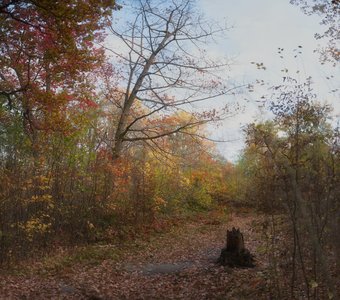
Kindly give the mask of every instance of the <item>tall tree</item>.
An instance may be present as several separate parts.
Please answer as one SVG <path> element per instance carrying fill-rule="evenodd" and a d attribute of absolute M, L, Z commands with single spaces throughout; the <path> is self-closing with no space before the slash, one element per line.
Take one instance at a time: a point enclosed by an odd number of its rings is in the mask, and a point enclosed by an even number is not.
<path fill-rule="evenodd" d="M 228 61 L 216 60 L 208 56 L 205 46 L 217 35 L 225 32 L 228 28 L 219 26 L 208 21 L 196 11 L 193 0 L 159 1 L 140 0 L 130 6 L 131 12 L 135 17 L 122 28 L 110 27 L 115 43 L 118 39 L 124 50 L 120 52 L 112 48 L 108 48 L 119 61 L 122 81 L 118 84 L 121 88 L 113 101 L 118 111 L 118 115 L 114 133 L 111 140 L 113 157 L 118 157 L 125 143 L 139 141 L 152 141 L 177 132 L 184 132 L 188 129 L 212 119 L 217 119 L 221 117 L 215 110 L 198 114 L 182 123 L 168 117 L 169 114 L 179 110 L 187 110 L 195 104 L 223 95 L 233 92 L 237 87 L 227 87 L 220 76 L 220 72 L 227 73 Z M 143 112 L 140 107 L 147 108 Z"/>

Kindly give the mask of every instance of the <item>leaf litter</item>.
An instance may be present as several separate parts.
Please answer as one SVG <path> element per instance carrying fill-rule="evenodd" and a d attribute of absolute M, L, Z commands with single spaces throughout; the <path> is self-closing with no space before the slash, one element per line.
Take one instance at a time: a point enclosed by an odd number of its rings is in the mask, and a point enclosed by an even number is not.
<path fill-rule="evenodd" d="M 96 265 L 77 263 L 55 272 L 38 272 L 33 270 L 30 274 L 19 275 L 7 274 L 0 275 L 0 299 L 168 299 L 268 299 L 266 268 L 267 264 L 265 256 L 256 251 L 261 248 L 261 235 L 255 225 L 261 223 L 261 217 L 250 214 L 233 214 L 225 222 L 209 222 L 201 219 L 193 220 L 175 228 L 169 232 L 154 238 L 149 242 L 142 245 L 137 243 L 120 255 L 119 259 L 105 259 Z M 225 243 L 226 229 L 234 226 L 240 228 L 244 235 L 247 248 L 256 255 L 256 267 L 249 269 L 231 269 L 217 265 L 216 261 Z"/>

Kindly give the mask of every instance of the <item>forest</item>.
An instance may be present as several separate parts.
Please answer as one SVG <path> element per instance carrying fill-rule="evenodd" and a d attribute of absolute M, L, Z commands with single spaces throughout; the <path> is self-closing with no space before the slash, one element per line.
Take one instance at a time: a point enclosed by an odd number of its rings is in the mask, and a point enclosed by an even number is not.
<path fill-rule="evenodd" d="M 246 62 L 257 72 L 257 78 L 238 80 L 233 74 L 233 59 L 211 51 L 211 46 L 227 40 L 234 27 L 210 18 L 201 8 L 201 0 L 68 0 L 0 0 L 0 299 L 340 299 L 340 117 L 338 78 L 326 78 L 338 82 L 328 85 L 330 98 L 325 101 L 312 75 L 291 71 L 283 62 L 279 82 L 267 82 L 258 75 L 270 72 L 263 61 Z M 325 66 L 339 75 L 339 38 L 340 0 L 280 0 L 306 20 L 317 18 L 322 32 L 311 32 L 312 38 L 320 42 L 320 46 L 312 50 L 318 59 L 307 64 Z M 232 139 L 218 135 L 229 120 L 244 118 L 246 108 L 257 106 L 263 116 L 237 128 L 242 136 L 242 148 L 233 159 L 220 149 L 229 149 Z M 233 233 L 238 237 L 235 253 L 230 254 Z M 207 7 L 215 1 L 228 14 L 227 2 L 212 0 Z M 278 52 L 271 55 L 284 57 L 286 50 L 277 45 Z M 302 45 L 296 45 L 294 56 L 302 57 Z M 247 257 L 247 263 L 237 261 Z"/>

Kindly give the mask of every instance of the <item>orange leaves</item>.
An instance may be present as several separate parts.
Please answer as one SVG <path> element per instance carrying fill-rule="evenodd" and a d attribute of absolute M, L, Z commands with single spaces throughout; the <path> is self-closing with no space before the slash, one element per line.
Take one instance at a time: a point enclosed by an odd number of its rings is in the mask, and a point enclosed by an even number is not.
<path fill-rule="evenodd" d="M 129 191 L 131 180 L 132 165 L 130 161 L 126 159 L 122 158 L 119 159 L 113 162 L 108 162 L 106 166 L 107 171 L 110 172 L 111 176 L 112 183 L 114 187 L 113 192 L 111 196 L 114 200 L 120 197 L 121 197 L 125 198 Z"/>
<path fill-rule="evenodd" d="M 155 196 L 152 200 L 152 208 L 153 213 L 157 213 L 161 211 L 162 209 L 166 207 L 167 203 L 167 201 L 161 197 L 159 196 Z"/>
<path fill-rule="evenodd" d="M 108 164 L 107 167 L 111 172 L 114 176 L 116 178 L 121 178 L 126 177 L 127 174 L 131 171 L 132 167 L 131 163 L 128 159 L 124 158 L 120 158 L 115 161 Z"/>

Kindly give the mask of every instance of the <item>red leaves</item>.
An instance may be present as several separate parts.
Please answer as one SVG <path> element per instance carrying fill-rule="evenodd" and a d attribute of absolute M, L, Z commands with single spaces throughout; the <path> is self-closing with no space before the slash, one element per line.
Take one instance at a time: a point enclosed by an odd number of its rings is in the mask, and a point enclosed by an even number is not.
<path fill-rule="evenodd" d="M 80 108 L 84 110 L 85 110 L 93 108 L 98 108 L 98 104 L 93 101 L 94 100 L 86 99 L 80 99 L 79 102 L 79 108 Z"/>
<path fill-rule="evenodd" d="M 3 3 L 0 8 L 0 18 L 2 26 L 0 32 L 2 38 L 0 42 L 0 65 L 3 77 L 0 86 L 0 92 L 10 93 L 14 99 L 12 109 L 22 110 L 24 115 L 28 110 L 32 120 L 37 118 L 37 111 L 53 112 L 58 114 L 55 109 L 63 110 L 70 107 L 62 100 L 79 101 L 81 110 L 86 110 L 98 107 L 95 102 L 84 91 L 91 88 L 85 76 L 86 72 L 92 71 L 98 67 L 103 60 L 104 51 L 96 47 L 94 43 L 102 39 L 104 28 L 107 24 L 106 18 L 111 16 L 115 1 L 96 1 L 95 4 L 88 0 L 76 1 L 55 1 L 43 0 L 39 1 L 21 0 Z M 45 127 L 54 128 L 50 126 L 39 125 L 38 122 L 31 121 L 31 126 L 38 125 L 35 129 L 41 130 Z M 57 104 L 61 104 L 58 109 Z"/>

